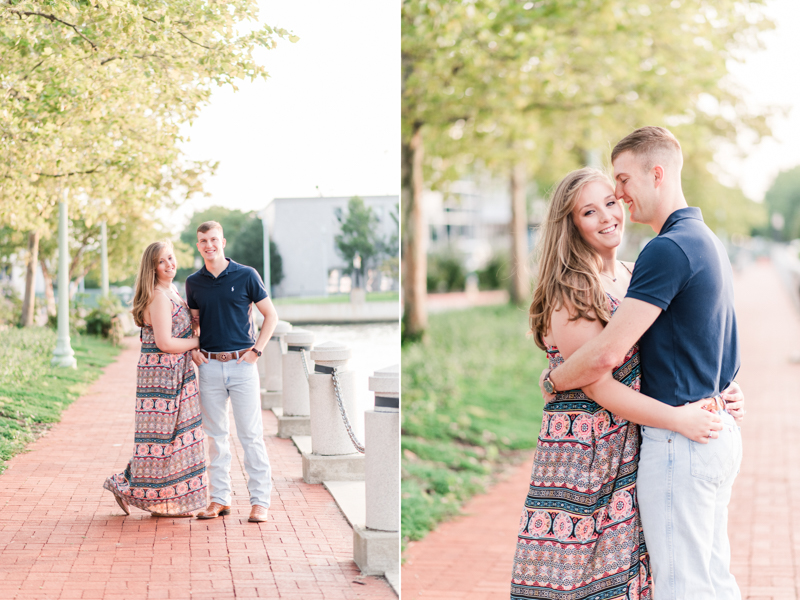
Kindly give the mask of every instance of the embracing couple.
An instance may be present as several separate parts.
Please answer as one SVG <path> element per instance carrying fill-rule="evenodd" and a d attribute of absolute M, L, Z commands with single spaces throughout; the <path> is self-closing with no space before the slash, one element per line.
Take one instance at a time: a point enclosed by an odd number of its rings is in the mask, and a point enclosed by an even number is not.
<path fill-rule="evenodd" d="M 665 600 L 738 599 L 742 596 L 730 571 L 730 546 L 727 531 L 728 503 L 742 457 L 741 433 L 736 423 L 744 414 L 742 393 L 733 380 L 740 366 L 731 267 L 723 245 L 703 222 L 700 210 L 688 206 L 681 188 L 682 151 L 672 133 L 660 127 L 644 127 L 623 138 L 612 151 L 613 182 L 602 172 L 588 167 L 572 172 L 558 184 L 542 228 L 538 278 L 530 311 L 531 330 L 538 346 L 546 352 L 550 363 L 541 378 L 546 403 L 527 498 L 523 509 L 512 576 L 511 598 Z M 650 225 L 657 234 L 642 251 L 635 265 L 616 260 L 625 221 L 620 201 L 627 203 L 632 221 Z"/>
<path fill-rule="evenodd" d="M 222 225 L 210 220 L 197 228 L 197 246 L 205 265 L 186 280 L 186 302 L 172 283 L 177 267 L 171 242 L 153 242 L 144 251 L 136 282 L 132 313 L 136 324 L 141 327 L 141 352 L 137 370 L 134 453 L 124 472 L 109 477 L 104 484 L 127 516 L 131 505 L 160 517 L 181 517 L 214 518 L 231 512 L 229 398 L 238 436 L 243 448 L 251 507 L 249 522 L 266 522 L 272 489 L 271 470 L 263 438 L 259 378 L 256 365 L 279 319 L 259 274 L 253 269 L 225 258 Z M 252 314 L 253 303 L 265 318 L 257 339 Z M 209 439 L 209 463 L 206 475 L 205 439 Z"/>

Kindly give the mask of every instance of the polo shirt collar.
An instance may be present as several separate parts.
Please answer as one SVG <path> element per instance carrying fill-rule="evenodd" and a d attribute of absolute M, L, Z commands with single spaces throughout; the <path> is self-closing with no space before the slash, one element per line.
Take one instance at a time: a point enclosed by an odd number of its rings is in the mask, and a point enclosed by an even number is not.
<path fill-rule="evenodd" d="M 219 276 L 215 277 L 209 272 L 204 263 L 199 272 L 204 275 L 213 279 L 217 279 L 223 276 L 228 273 L 236 271 L 240 269 L 240 265 L 231 259 L 229 258 L 225 258 L 229 265 L 219 274 Z"/>
<path fill-rule="evenodd" d="M 663 226 L 659 234 L 664 233 L 680 220 L 689 218 L 703 221 L 702 212 L 700 208 L 696 207 L 686 207 L 677 210 L 670 214 Z"/>

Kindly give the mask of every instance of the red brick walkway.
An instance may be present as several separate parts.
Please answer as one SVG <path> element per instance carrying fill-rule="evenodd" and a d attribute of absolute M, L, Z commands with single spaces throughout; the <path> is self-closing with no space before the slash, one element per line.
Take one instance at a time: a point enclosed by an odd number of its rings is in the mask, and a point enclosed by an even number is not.
<path fill-rule="evenodd" d="M 800 320 L 773 267 L 767 262 L 758 262 L 736 276 L 737 312 L 739 323 L 743 366 L 737 379 L 747 395 L 747 414 L 743 428 L 744 457 L 741 471 L 734 487 L 730 510 L 729 530 L 732 547 L 732 568 L 746 600 L 787 600 L 800 598 L 800 517 L 794 518 L 795 511 L 800 515 L 800 443 L 798 409 L 800 398 L 800 365 L 789 363 L 789 357 L 800 352 Z M 472 499 L 464 508 L 465 515 L 442 525 L 422 541 L 410 544 L 404 555 L 405 562 L 401 572 L 403 600 L 430 598 L 476 600 L 508 599 L 518 523 L 518 518 L 527 490 L 530 465 L 528 460 L 486 494 Z"/>
<path fill-rule="evenodd" d="M 273 469 L 274 487 L 268 523 L 248 523 L 249 505 L 240 447 L 236 439 L 232 471 L 234 495 L 232 515 L 212 520 L 154 518 L 134 508 L 126 518 L 109 492 L 101 488 L 104 478 L 125 468 L 133 447 L 133 405 L 138 344 L 135 339 L 86 394 L 65 411 L 62 422 L 9 463 L 9 468 L 0 478 L 0 600 L 73 599 L 176 599 L 291 598 L 296 599 L 397 598 L 383 578 L 363 577 L 352 559 L 352 530 L 327 491 L 320 485 L 307 485 L 302 480 L 301 458 L 291 441 L 276 438 L 277 424 L 271 412 L 264 413 L 267 448 Z"/>

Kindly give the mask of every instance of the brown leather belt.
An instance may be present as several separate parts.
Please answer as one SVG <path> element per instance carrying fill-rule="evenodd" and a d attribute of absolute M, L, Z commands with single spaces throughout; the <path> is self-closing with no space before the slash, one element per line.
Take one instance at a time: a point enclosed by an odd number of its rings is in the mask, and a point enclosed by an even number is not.
<path fill-rule="evenodd" d="M 210 359 L 216 360 L 220 362 L 226 362 L 232 360 L 237 360 L 251 350 L 248 347 L 247 349 L 236 351 L 231 352 L 211 353 L 201 350 L 200 349 L 200 353 L 207 358 Z"/>
<path fill-rule="evenodd" d="M 724 411 L 726 407 L 725 401 L 719 396 L 715 396 L 715 397 L 698 401 L 702 403 L 700 407 L 711 412 Z"/>

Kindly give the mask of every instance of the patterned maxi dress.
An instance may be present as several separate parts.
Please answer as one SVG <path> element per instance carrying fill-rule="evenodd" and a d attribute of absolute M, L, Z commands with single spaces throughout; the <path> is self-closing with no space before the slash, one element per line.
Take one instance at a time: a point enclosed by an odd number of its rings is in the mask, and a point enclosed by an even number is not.
<path fill-rule="evenodd" d="M 134 453 L 124 472 L 108 477 L 103 487 L 123 497 L 128 504 L 146 511 L 168 514 L 179 514 L 197 510 L 206 507 L 207 476 L 205 470 L 205 452 L 198 387 L 190 352 L 179 354 L 162 353 L 157 347 L 152 326 L 144 325 L 141 334 L 142 347 L 137 370 Z M 172 317 L 172 336 L 178 338 L 191 338 L 191 317 L 188 308 L 170 299 L 173 304 Z"/>
<path fill-rule="evenodd" d="M 531 483 L 522 513 L 512 576 L 511 600 L 540 598 L 556 600 L 652 599 L 652 585 L 649 560 L 639 517 L 635 488 L 640 442 L 638 425 L 630 423 L 607 411 L 578 389 L 559 393 L 545 408 L 531 476 Z M 638 391 L 640 387 L 640 369 L 638 349 L 635 345 L 614 372 L 615 379 Z M 551 369 L 564 361 L 557 348 L 551 345 L 547 352 Z M 609 295 L 613 315 L 620 302 Z"/>

